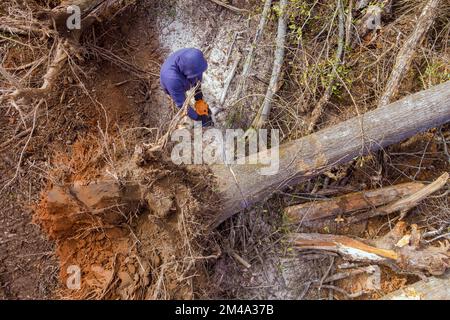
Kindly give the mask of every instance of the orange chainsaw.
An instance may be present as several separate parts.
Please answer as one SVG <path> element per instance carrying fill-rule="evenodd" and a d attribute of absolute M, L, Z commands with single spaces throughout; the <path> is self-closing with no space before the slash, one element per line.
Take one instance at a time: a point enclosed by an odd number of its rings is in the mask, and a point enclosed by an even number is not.
<path fill-rule="evenodd" d="M 202 99 L 199 100 L 195 102 L 195 109 L 196 113 L 201 117 L 202 123 L 204 127 L 214 125 L 211 114 L 211 110 L 209 108 L 208 104 Z"/>

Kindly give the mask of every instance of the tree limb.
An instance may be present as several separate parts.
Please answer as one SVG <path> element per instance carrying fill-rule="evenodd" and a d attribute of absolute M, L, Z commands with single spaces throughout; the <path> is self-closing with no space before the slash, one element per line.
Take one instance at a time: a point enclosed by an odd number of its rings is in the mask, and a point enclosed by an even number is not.
<path fill-rule="evenodd" d="M 253 122 L 252 127 L 256 129 L 262 128 L 264 126 L 268 119 L 272 105 L 274 95 L 276 90 L 284 59 L 285 51 L 285 44 L 287 29 L 287 10 L 288 0 L 280 0 L 280 14 L 278 22 L 278 26 L 275 55 L 272 73 L 269 85 L 263 104 L 257 114 Z"/>
<path fill-rule="evenodd" d="M 413 32 L 404 44 L 399 52 L 394 66 L 389 79 L 386 85 L 384 93 L 380 99 L 377 107 L 382 107 L 390 103 L 397 93 L 401 82 L 409 67 L 412 61 L 417 47 L 422 41 L 425 35 L 433 23 L 436 16 L 437 9 L 441 1 L 442 0 L 429 0 L 425 7 L 424 7 Z"/>

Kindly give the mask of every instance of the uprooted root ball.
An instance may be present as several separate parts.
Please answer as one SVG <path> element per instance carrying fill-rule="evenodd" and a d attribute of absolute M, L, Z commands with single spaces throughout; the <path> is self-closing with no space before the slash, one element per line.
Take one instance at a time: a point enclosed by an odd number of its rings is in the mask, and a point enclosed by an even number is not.
<path fill-rule="evenodd" d="M 60 295 L 67 298 L 116 299 L 189 299 L 202 295 L 206 274 L 201 264 L 216 257 L 215 253 L 204 256 L 212 246 L 206 236 L 208 223 L 212 212 L 212 194 L 208 172 L 201 169 L 195 171 L 174 165 L 162 154 L 157 153 L 117 157 L 109 154 L 93 139 L 82 139 L 74 146 L 71 156 L 55 162 L 53 176 L 58 178 L 51 183 L 43 194 L 35 213 L 35 220 L 57 244 L 57 254 L 60 260 L 62 287 Z M 106 148 L 118 154 L 126 155 L 115 148 Z M 99 174 L 94 176 L 92 168 Z"/>

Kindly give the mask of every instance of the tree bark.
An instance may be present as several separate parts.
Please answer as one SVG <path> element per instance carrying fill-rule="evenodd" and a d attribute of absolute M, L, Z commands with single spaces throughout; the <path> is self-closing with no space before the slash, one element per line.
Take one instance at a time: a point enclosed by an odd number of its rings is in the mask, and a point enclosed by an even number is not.
<path fill-rule="evenodd" d="M 258 157 L 270 157 L 271 150 L 264 151 L 246 158 L 246 165 L 211 165 L 212 171 L 216 178 L 220 195 L 223 200 L 223 208 L 214 225 L 216 226 L 237 212 L 250 207 L 265 200 L 277 191 L 314 177 L 329 168 L 350 161 L 356 157 L 363 156 L 387 146 L 400 142 L 416 134 L 441 125 L 450 121 L 450 81 L 407 97 L 390 105 L 377 109 L 300 139 L 283 144 L 279 150 L 279 169 L 277 173 L 271 176 L 260 175 L 259 170 L 263 165 L 250 164 L 249 160 Z"/>
<path fill-rule="evenodd" d="M 328 218 L 341 214 L 348 214 L 360 210 L 373 208 L 399 200 L 404 197 L 414 194 L 423 188 L 424 184 L 412 182 L 378 189 L 352 193 L 328 200 L 315 201 L 293 206 L 287 207 L 284 211 L 288 219 L 289 223 L 297 223 L 313 221 L 321 219 Z"/>

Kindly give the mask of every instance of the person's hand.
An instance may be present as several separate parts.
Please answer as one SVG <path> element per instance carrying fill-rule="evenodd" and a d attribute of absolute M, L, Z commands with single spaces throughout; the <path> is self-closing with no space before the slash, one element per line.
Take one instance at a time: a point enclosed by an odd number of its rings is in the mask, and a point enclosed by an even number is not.
<path fill-rule="evenodd" d="M 214 123 L 211 114 L 211 112 L 209 112 L 208 115 L 204 115 L 200 117 L 202 122 L 202 127 L 207 127 L 214 126 Z"/>

